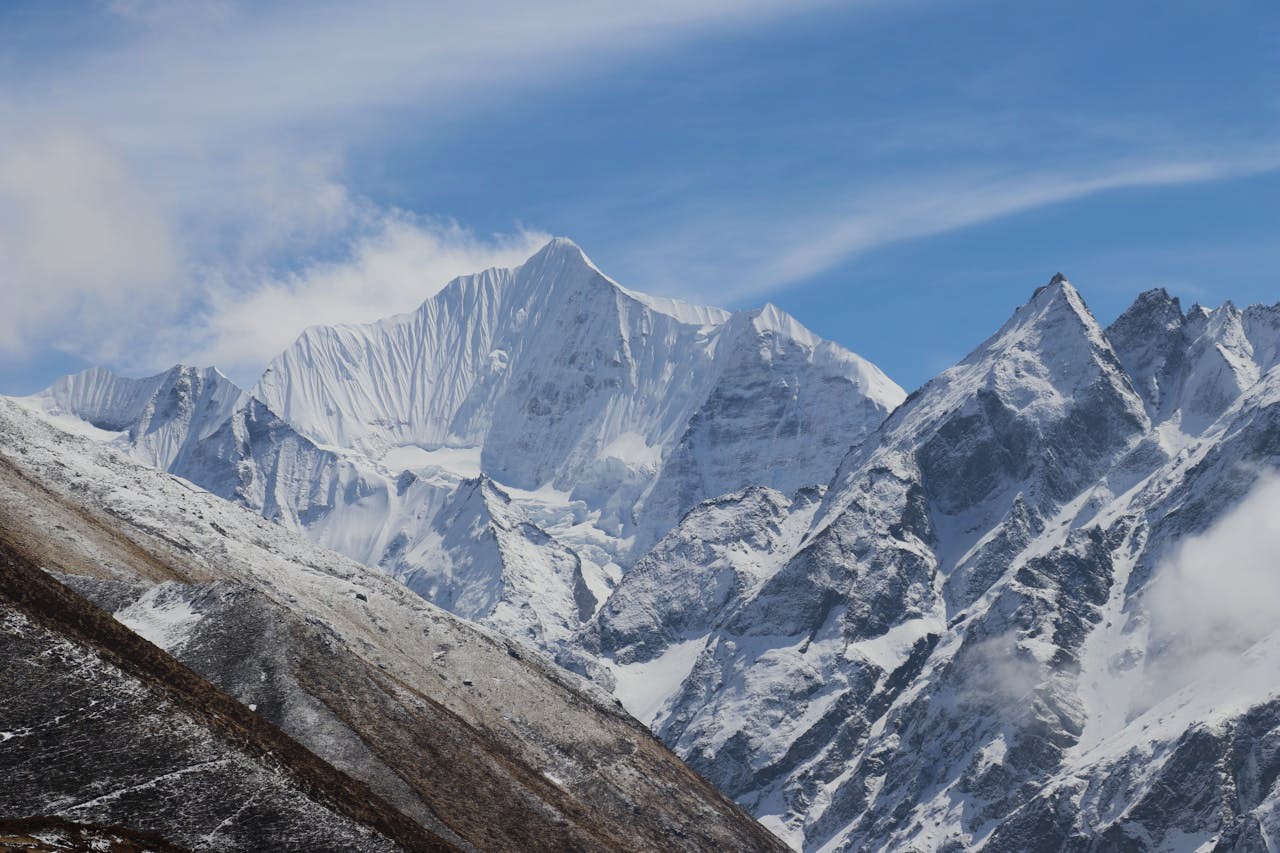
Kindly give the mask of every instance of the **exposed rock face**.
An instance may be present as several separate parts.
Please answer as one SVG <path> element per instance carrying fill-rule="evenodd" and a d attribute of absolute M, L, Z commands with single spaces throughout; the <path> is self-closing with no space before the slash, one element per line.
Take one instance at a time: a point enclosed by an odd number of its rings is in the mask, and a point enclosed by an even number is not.
<path fill-rule="evenodd" d="M 1177 299 L 1158 289 L 1141 294 L 1132 306 L 1108 328 L 1107 335 L 1155 420 L 1175 422 L 1186 433 L 1198 434 L 1213 424 L 1239 396 L 1278 363 L 1277 346 L 1280 341 L 1280 307 L 1253 306 L 1242 312 L 1229 302 L 1213 311 L 1196 305 L 1184 317 Z"/>
<path fill-rule="evenodd" d="M 51 817 L 0 819 L 0 850 L 40 851 L 44 853 L 94 851 L 105 851 L 109 853 L 183 853 L 183 849 L 152 834 L 141 833 L 119 827 L 84 824 Z"/>
<path fill-rule="evenodd" d="M 1276 789 L 1280 769 L 1280 702 L 1273 700 L 1258 705 L 1235 718 L 1217 724 L 1199 723 L 1155 749 L 1145 744 L 1108 759 L 1085 778 L 1061 779 L 996 828 L 985 848 L 994 851 L 1019 851 L 1038 848 L 1072 851 L 1176 849 L 1195 843 L 1212 845 L 1209 849 L 1260 853 L 1274 849 L 1280 811 Z"/>
<path fill-rule="evenodd" d="M 1276 778 L 1265 760 L 1231 765 L 1228 731 L 1268 729 L 1271 685 L 1226 702 L 1210 684 L 1155 702 L 1114 686 L 1168 668 L 1169 644 L 1151 626 L 1150 588 L 1182 541 L 1209 530 L 1241 502 L 1262 473 L 1280 466 L 1273 309 L 1195 309 L 1185 316 L 1163 292 L 1146 293 L 1111 328 L 1103 332 L 1070 284 L 1056 278 L 970 356 L 922 388 L 845 459 L 817 508 L 785 509 L 786 499 L 731 496 L 694 509 L 620 584 L 581 639 L 598 661 L 566 656 L 567 663 L 620 686 L 652 660 L 678 668 L 652 721 L 666 742 L 796 845 L 814 849 L 1168 849 L 1193 838 L 1227 848 L 1277 840 Z M 1178 752 L 1182 795 L 1160 795 L 1164 756 Z M 1253 635 L 1240 651 L 1271 662 L 1269 647 Z M 1159 713 L 1168 724 L 1153 727 L 1145 715 Z M 1247 671 L 1264 664 L 1223 663 Z M 778 535 L 797 522 L 799 536 Z"/>
<path fill-rule="evenodd" d="M 296 746 L 333 775 L 373 789 L 352 802 L 379 802 L 408 829 L 459 848 L 527 850 L 603 849 L 778 850 L 775 839 L 688 768 L 604 695 L 516 644 L 440 612 L 385 574 L 339 557 L 175 477 L 130 462 L 113 450 L 58 432 L 6 401 L 0 401 L 0 530 L 7 547 L 58 572 L 120 621 L 93 610 L 135 644 L 121 651 L 123 667 L 138 644 L 175 671 L 188 672 L 140 634 L 208 679 L 238 716 Z M 39 776 L 26 779 L 9 814 L 56 815 L 87 823 L 123 823 L 130 829 L 174 830 L 172 826 L 145 823 L 127 810 L 103 814 L 70 808 L 81 800 Z M 189 754 L 214 755 L 194 732 L 198 747 L 159 742 L 146 772 L 173 773 Z M 58 783 L 79 791 L 87 784 L 131 786 L 104 766 L 85 765 Z M 26 645 L 65 640 L 14 622 L 12 660 L 40 653 Z M 146 712 L 147 693 L 120 711 L 148 729 L 176 716 L 165 706 Z M 327 845 L 298 828 L 301 849 L 379 849 L 362 841 Z M 241 806 L 252 790 L 220 775 L 215 781 Z M 0 718 L 42 720 L 39 705 L 23 703 Z M 78 741 L 78 722 L 49 742 L 53 750 Z M 211 827 L 199 822 L 196 832 L 208 832 L 225 817 L 209 795 Z M 269 828 L 270 818 L 246 812 L 249 827 Z M 13 740 L 9 758 L 20 764 L 30 755 Z M 200 798 L 204 782 L 195 775 L 185 797 Z M 155 808 L 146 787 L 132 808 Z M 86 738 L 100 734 L 87 711 Z M 274 849 L 282 845 L 238 843 L 241 848 Z M 394 842 L 410 849 L 429 849 L 425 842 Z M 318 833 L 327 823 L 303 818 Z M 273 830 L 289 836 L 296 827 L 283 825 Z M 146 687 L 166 691 L 167 680 Z M 303 797 L 300 814 L 314 807 Z"/>
<path fill-rule="evenodd" d="M 671 644 L 703 636 L 714 627 L 716 618 L 756 592 L 764 579 L 760 571 L 768 565 L 767 557 L 794 546 L 805 532 L 821 500 L 821 489 L 803 490 L 792 499 L 772 489 L 755 487 L 701 504 L 685 518 L 680 528 L 689 535 L 667 537 L 633 568 L 596 621 L 593 649 L 625 663 L 650 660 L 661 655 Z"/>
<path fill-rule="evenodd" d="M 325 763 L 110 618 L 2 544 L 0 548 L 0 656 L 18 688 L 0 698 L 0 717 L 6 729 L 0 747 L 0 813 L 14 817 L 51 816 L 101 826 L 123 826 L 193 849 L 367 850 L 454 849 L 370 794 L 366 788 Z"/>

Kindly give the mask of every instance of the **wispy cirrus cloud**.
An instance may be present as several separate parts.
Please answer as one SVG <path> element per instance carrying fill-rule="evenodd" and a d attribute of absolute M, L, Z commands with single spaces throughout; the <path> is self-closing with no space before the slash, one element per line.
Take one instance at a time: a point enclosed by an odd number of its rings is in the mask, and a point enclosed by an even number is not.
<path fill-rule="evenodd" d="M 369 322 L 414 308 L 455 277 L 491 267 L 511 267 L 522 262 L 551 238 L 547 233 L 524 229 L 483 238 L 454 222 L 425 220 L 394 212 L 378 218 L 371 232 L 360 237 L 337 259 L 306 264 L 303 268 L 266 278 L 250 289 L 228 283 L 211 287 L 206 308 L 186 326 L 187 341 L 172 346 L 173 352 L 199 364 L 216 364 L 244 386 L 252 384 L 263 365 L 289 345 L 300 330 L 308 326 Z"/>
<path fill-rule="evenodd" d="M 1125 188 L 1187 185 L 1274 170 L 1278 152 L 1257 145 L 1263 120 L 1218 133 L 1200 114 L 1159 105 L 1159 91 L 1144 90 L 1113 104 L 1067 85 L 1090 67 L 1050 38 L 989 25 L 946 3 L 815 0 L 674 0 L 608 5 L 562 0 L 533 5 L 501 0 L 466 5 L 379 0 L 372 3 L 104 0 L 74 21 L 52 6 L 0 7 L 0 174 L 0 221 L 21 224 L 0 239 L 0 293 L 6 297 L 6 359 L 55 348 L 136 371 L 164 366 L 165 359 L 215 360 L 242 376 L 281 335 L 254 323 L 267 304 L 281 323 L 325 322 L 332 304 L 359 316 L 412 308 L 463 256 L 477 267 L 508 262 L 539 228 L 565 229 L 629 286 L 722 304 L 753 302 L 877 249 Z M 365 303 L 337 290 L 357 287 L 376 257 L 380 270 L 422 268 L 403 290 L 382 281 Z M 397 151 L 407 193 L 369 163 Z M 531 230 L 491 214 L 512 198 Z M 448 217 L 483 216 L 487 227 L 471 231 Z M 967 43 L 998 29 L 1004 34 L 978 52 Z M 74 224 L 18 239 L 41 222 Z M 434 201 L 451 182 L 459 207 Z M 633 103 L 655 110 L 642 120 L 628 117 Z M 642 67 L 643 82 L 617 72 Z M 508 179 L 512 192 L 484 192 Z M 502 170 L 528 153 L 525 167 Z M 1129 100 L 1150 111 L 1136 118 Z"/>
<path fill-rule="evenodd" d="M 682 279 L 714 283 L 716 296 L 723 301 L 748 301 L 765 297 L 885 246 L 964 229 L 1021 213 L 1119 190 L 1179 186 L 1280 171 L 1280 145 L 1271 148 L 1250 146 L 1236 152 L 1143 158 L 1122 157 L 1111 163 L 1057 163 L 1016 170 L 975 168 L 961 164 L 950 170 L 852 187 L 822 197 L 792 200 L 771 199 L 759 207 L 745 204 L 746 214 L 726 217 L 700 211 L 686 217 L 676 233 L 644 247 L 645 257 L 628 258 L 640 276 L 656 282 Z"/>
<path fill-rule="evenodd" d="M 542 4 L 483 2 L 463 6 L 384 0 L 357 6 L 332 2 L 265 6 L 225 0 L 188 4 L 143 0 L 112 0 L 96 9 L 95 35 L 44 59 L 0 64 L 0 226 L 0 294 L 4 296 L 3 351 L 10 359 L 52 348 L 135 369 L 157 367 L 168 356 L 217 358 L 235 367 L 261 357 L 265 340 L 257 309 L 269 304 L 278 322 L 324 322 L 335 305 L 363 305 L 362 316 L 408 308 L 422 296 L 391 282 L 390 270 L 419 265 L 413 287 L 438 287 L 447 275 L 516 259 L 536 233 L 519 229 L 489 237 L 371 205 L 345 177 L 348 148 L 394 134 L 402 121 L 433 123 L 517 98 L 588 66 L 613 66 L 629 57 L 739 28 L 750 28 L 823 2 L 688 0 L 602 6 L 565 0 Z M 18 44 L 27 26 L 34 42 L 62 25 L 39 15 L 13 18 L 10 45 Z"/>

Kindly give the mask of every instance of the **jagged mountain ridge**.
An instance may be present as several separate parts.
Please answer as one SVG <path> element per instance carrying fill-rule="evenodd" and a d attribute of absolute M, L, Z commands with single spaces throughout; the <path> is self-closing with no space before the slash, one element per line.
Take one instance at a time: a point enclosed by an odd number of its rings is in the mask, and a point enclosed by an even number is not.
<path fill-rule="evenodd" d="M 1280 465 L 1274 330 L 1280 307 L 1181 311 L 1162 291 L 1145 294 L 1107 331 L 1100 328 L 1072 286 L 1058 277 L 971 355 L 917 392 L 841 464 L 806 535 L 781 553 L 744 535 L 734 558 L 765 578 L 697 616 L 708 633 L 674 642 L 664 626 L 690 624 L 689 599 L 670 601 L 660 590 L 721 583 L 723 557 L 665 562 L 674 577 L 626 576 L 584 638 L 613 662 L 656 669 L 677 661 L 682 675 L 657 720 L 662 738 L 784 836 L 807 849 L 1166 849 L 1184 837 L 1224 848 L 1259 849 L 1276 835 L 1276 776 L 1269 758 L 1238 768 L 1256 794 L 1239 803 L 1218 770 L 1240 725 L 1250 738 L 1278 736 L 1280 724 L 1266 688 L 1256 689 L 1244 704 L 1200 702 L 1212 735 L 1192 716 L 1148 734 L 1147 706 L 1110 707 L 1115 681 L 1159 669 L 1167 640 L 1148 636 L 1148 590 L 1178 544 L 1227 516 L 1263 473 Z M 1157 793 L 1163 765 L 1152 764 L 1151 751 L 1186 754 L 1199 741 L 1215 759 L 1178 764 L 1183 786 L 1191 773 L 1196 818 L 1174 816 L 1176 798 Z M 695 510 L 652 553 L 695 554 L 709 529 Z M 717 504 L 741 507 L 741 529 L 780 522 L 744 496 Z M 1108 801 L 1106 806 L 1078 806 L 1079 793 Z M 1112 774 L 1130 779 L 1127 788 L 1105 788 Z M 1248 389 L 1235 397 L 1204 393 L 1224 387 Z M 1204 379 L 1228 370 L 1231 383 Z"/>
<path fill-rule="evenodd" d="M 458 278 L 414 312 L 368 325 L 311 328 L 269 366 L 252 393 L 302 433 L 322 445 L 356 449 L 375 460 L 396 447 L 478 452 L 480 471 L 508 487 L 524 490 L 555 489 L 602 512 L 596 524 L 618 537 L 638 536 L 641 550 L 695 502 L 745 486 L 744 466 L 764 485 L 790 490 L 827 480 L 829 460 L 876 426 L 904 395 L 877 367 L 812 333 L 772 306 L 737 314 L 640 297 L 606 278 L 571 241 L 555 239 L 520 267 Z"/>
<path fill-rule="evenodd" d="M 161 469 L 184 468 L 184 456 L 196 448 L 226 421 L 245 401 L 246 394 L 214 368 L 201 369 L 178 365 L 163 373 L 143 379 L 120 378 L 99 366 L 59 379 L 41 395 L 48 414 L 82 419 L 97 429 L 110 433 L 120 433 L 121 442 L 133 448 L 138 458 Z"/>

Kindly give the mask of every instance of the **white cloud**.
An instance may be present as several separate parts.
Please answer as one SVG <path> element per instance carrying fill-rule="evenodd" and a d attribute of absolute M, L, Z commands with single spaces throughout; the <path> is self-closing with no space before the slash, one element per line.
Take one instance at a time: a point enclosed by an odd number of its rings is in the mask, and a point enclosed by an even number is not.
<path fill-rule="evenodd" d="M 1264 475 L 1241 503 L 1204 534 L 1185 541 L 1176 554 L 1162 566 L 1144 598 L 1150 618 L 1144 682 L 1136 701 L 1141 707 L 1155 703 L 1189 684 L 1199 682 L 1225 702 L 1241 694 L 1255 696 L 1276 689 L 1275 674 L 1280 658 L 1274 654 L 1249 656 L 1247 652 L 1280 629 L 1280 476 Z"/>
<path fill-rule="evenodd" d="M 1157 565 L 1145 590 L 1127 604 L 1123 623 L 1102 626 L 1091 640 L 1080 696 L 1089 716 L 1081 742 L 1081 750 L 1128 748 L 1139 742 L 1179 737 L 1187 727 L 1237 713 L 1280 689 L 1280 475 L 1264 472 L 1243 499 L 1200 536 L 1188 537 Z"/>
<path fill-rule="evenodd" d="M 750 211 L 744 217 L 727 219 L 707 212 L 683 219 L 677 236 L 644 246 L 644 255 L 626 259 L 641 280 L 660 283 L 679 279 L 710 283 L 720 301 L 748 301 L 810 278 L 880 247 L 957 230 L 1034 209 L 1127 188 L 1174 186 L 1280 170 L 1280 150 L 1270 150 L 1105 164 L 1065 165 L 1015 173 L 955 170 L 882 185 L 851 188 L 827 199 L 769 199 L 768 212 Z"/>
<path fill-rule="evenodd" d="M 377 316 L 410 308 L 453 274 L 520 259 L 538 235 L 527 231 L 485 241 L 452 226 L 427 225 L 375 208 L 350 188 L 343 174 L 347 149 L 432 122 L 515 98 L 579 69 L 619 63 L 629 55 L 764 22 L 830 0 L 658 0 L 641 4 L 589 4 L 585 2 L 437 4 L 390 0 L 355 5 L 328 1 L 306 7 L 209 0 L 191 4 L 149 0 L 108 0 L 99 8 L 114 18 L 100 42 L 0 70 L 0 293 L 6 309 L 0 321 L 0 347 L 10 356 L 55 348 L 132 371 L 164 367 L 161 358 L 216 358 L 234 371 L 269 356 L 306 323 Z M 325 258 L 294 274 L 278 273 L 301 258 Z"/>
<path fill-rule="evenodd" d="M 1280 476 L 1265 472 L 1242 501 L 1203 534 L 1188 538 L 1156 567 L 1151 583 L 1131 606 L 1121 634 L 1106 633 L 1097 638 L 1108 642 L 1085 692 L 1091 719 L 1081 743 L 1087 750 L 1118 736 L 1121 743 L 1177 736 L 1188 726 L 1241 711 L 1280 688 Z"/>
<path fill-rule="evenodd" d="M 834 0 L 658 0 L 637 4 L 598 4 L 575 0 L 449 4 L 386 0 L 371 3 L 257 4 L 234 0 L 105 0 L 100 7 L 114 16 L 101 42 L 0 69 L 0 158 L 36 156 L 45 163 L 11 168 L 0 192 L 0 217 L 22 224 L 0 236 L 0 296 L 16 307 L 0 325 L 10 354 L 45 345 L 133 370 L 163 367 L 161 356 L 216 357 L 231 367 L 261 356 L 260 338 L 234 332 L 230 318 L 286 289 L 303 306 L 308 287 L 327 288 L 337 274 L 324 263 L 311 263 L 300 279 L 277 271 L 304 257 L 361 268 L 364 242 L 390 214 L 371 207 L 345 175 L 348 149 L 370 150 L 409 127 L 421 134 L 462 114 L 519 101 L 567 76 L 591 73 L 634 56 L 766 24 L 781 17 L 834 4 Z M 709 192 L 702 208 L 663 209 L 660 221 L 626 224 L 619 239 L 636 247 L 612 270 L 633 286 L 721 303 L 758 298 L 888 243 L 941 233 L 1029 209 L 1122 187 L 1183 183 L 1257 170 L 1260 164 L 1224 151 L 1218 158 L 1161 159 L 1138 151 L 1140 166 L 1094 161 L 1023 174 L 965 173 L 954 163 L 942 175 L 851 187 L 827 197 L 765 198 L 739 206 Z M 170 339 L 145 351 L 123 346 L 130 337 L 150 340 L 160 322 L 175 325 L 197 344 L 184 351 Z M 894 132 L 905 139 L 932 138 L 937 134 L 909 115 Z M 953 117 L 943 126 L 986 140 L 991 127 Z M 482 262 L 512 256 L 502 238 Z M 78 155 L 39 150 L 54 137 Z M 195 335 L 190 318 L 208 318 L 211 330 Z M 79 161 L 78 167 L 50 165 L 55 155 Z M 54 191 L 35 197 L 40 174 Z M 724 218 L 725 208 L 745 211 L 738 218 Z M 99 262 L 84 263 L 100 247 Z"/>
<path fill-rule="evenodd" d="M 168 4 L 149 0 L 124 0 L 115 4 L 129 17 L 149 21 L 125 46 L 82 55 L 60 76 L 45 69 L 8 87 L 10 104 L 26 112 L 72 113 L 103 128 L 115 140 L 143 148 L 184 148 L 194 153 L 221 145 L 241 146 L 247 137 L 273 132 L 336 133 L 346 139 L 370 129 L 347 126 L 355 116 L 367 125 L 399 108 L 464 110 L 516 97 L 593 62 L 608 66 L 640 51 L 665 49 L 699 37 L 765 24 L 776 17 L 835 2 L 831 0 L 651 0 L 645 3 L 591 3 L 580 0 L 555 0 L 534 4 L 506 0 L 453 4 L 384 0 L 358 4 L 323 2 L 305 8 L 239 3 Z M 50 90 L 61 96 L 49 104 Z"/>
<path fill-rule="evenodd" d="M 121 18 L 154 27 L 205 25 L 225 20 L 233 12 L 234 4 L 229 0 L 106 0 L 105 7 L 108 12 Z"/>
<path fill-rule="evenodd" d="M 965 671 L 973 675 L 961 685 L 957 699 L 963 705 L 990 709 L 1011 707 L 1028 707 L 1033 694 L 1051 675 L 1051 671 L 1023 646 L 1016 630 L 978 641 L 966 643 L 962 650 Z"/>
<path fill-rule="evenodd" d="M 212 258 L 223 268 L 252 265 L 271 261 L 279 254 L 297 255 L 319 252 L 348 234 L 385 215 L 351 192 L 341 179 L 342 163 L 336 155 L 293 153 L 269 148 L 244 151 L 230 162 L 220 162 L 206 172 L 210 185 L 194 188 L 201 209 L 184 224 L 184 236 L 188 250 L 196 258 Z"/>
<path fill-rule="evenodd" d="M 13 355 L 53 339 L 56 345 L 74 352 L 90 341 L 89 347 L 103 358 L 114 358 L 130 345 L 138 325 L 129 319 L 169 314 L 177 299 L 172 287 L 180 275 L 180 250 L 168 211 L 146 192 L 114 151 L 90 143 L 82 134 L 35 135 L 23 144 L 0 145 L 0 287 L 4 310 L 0 312 L 0 351 Z"/>
<path fill-rule="evenodd" d="M 521 263 L 550 237 L 544 233 L 524 230 L 483 239 L 453 222 L 422 222 L 397 213 L 381 220 L 371 232 L 356 239 L 340 259 L 314 263 L 297 272 L 252 283 L 225 283 L 211 288 L 207 308 L 182 327 L 187 361 L 216 365 L 241 382 L 250 385 L 266 362 L 287 347 L 301 330 L 309 325 L 367 322 L 414 308 L 454 277 L 495 266 L 508 267 Z"/>

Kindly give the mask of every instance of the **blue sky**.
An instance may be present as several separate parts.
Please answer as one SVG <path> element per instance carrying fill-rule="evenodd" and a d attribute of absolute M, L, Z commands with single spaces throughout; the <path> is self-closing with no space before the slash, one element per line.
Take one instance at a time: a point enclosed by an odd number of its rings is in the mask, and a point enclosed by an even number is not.
<path fill-rule="evenodd" d="M 773 301 L 813 329 L 872 359 L 909 390 L 962 356 L 1057 270 L 1067 273 L 1105 323 L 1146 287 L 1164 286 L 1189 303 L 1280 301 L 1280 6 L 1271 1 L 1083 3 L 654 0 L 641 6 L 567 1 L 470 4 L 464 12 L 417 2 L 252 4 L 118 0 L 98 3 L 0 4 L 0 297 L 0 392 L 25 393 L 90 362 L 141 375 L 179 361 L 216 364 L 245 384 L 307 323 L 370 319 L 412 308 L 454 274 L 517 261 L 551 233 L 574 238 L 605 271 L 631 288 L 737 308 Z"/>

